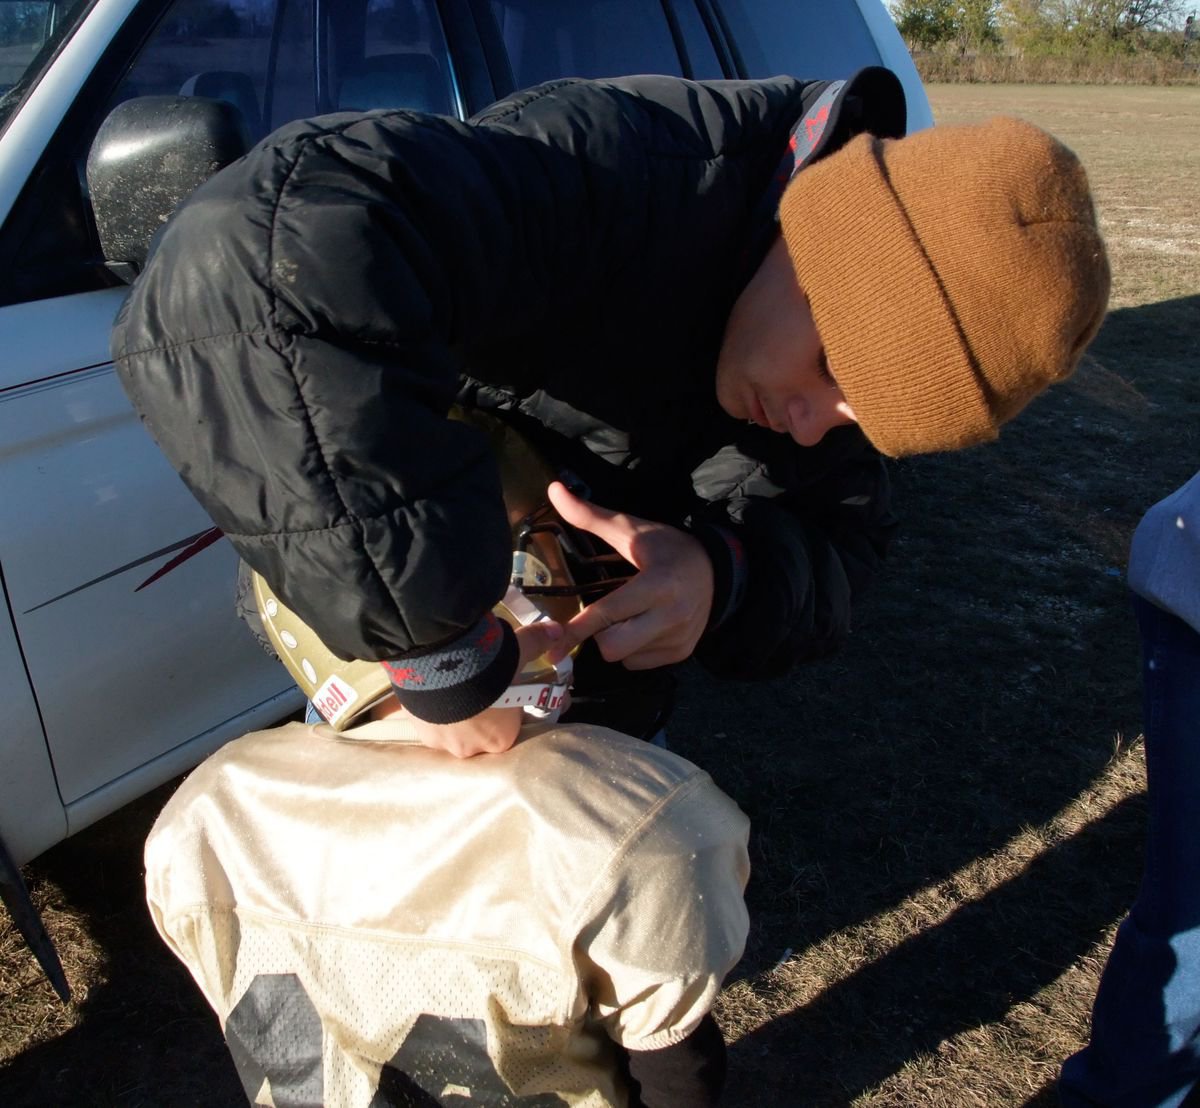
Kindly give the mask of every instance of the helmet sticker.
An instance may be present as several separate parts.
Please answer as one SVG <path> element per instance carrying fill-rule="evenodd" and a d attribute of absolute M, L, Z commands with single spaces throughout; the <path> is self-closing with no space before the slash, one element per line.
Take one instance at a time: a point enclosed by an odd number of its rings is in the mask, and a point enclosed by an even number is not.
<path fill-rule="evenodd" d="M 512 582 L 519 588 L 526 588 L 531 586 L 544 587 L 549 586 L 553 581 L 553 576 L 550 569 L 537 557 L 532 553 L 526 550 L 513 551 Z"/>
<path fill-rule="evenodd" d="M 353 687 L 334 674 L 316 691 L 312 698 L 313 704 L 330 725 L 335 724 L 360 697 Z"/>

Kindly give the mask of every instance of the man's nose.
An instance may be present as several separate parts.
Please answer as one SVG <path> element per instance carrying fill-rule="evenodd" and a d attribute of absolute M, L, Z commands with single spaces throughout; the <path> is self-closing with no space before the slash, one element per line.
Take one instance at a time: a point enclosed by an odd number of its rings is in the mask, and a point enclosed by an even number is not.
<path fill-rule="evenodd" d="M 806 397 L 795 397 L 787 403 L 786 410 L 788 431 L 793 440 L 803 446 L 815 446 L 834 424 L 831 420 L 831 411 L 818 411 Z"/>
<path fill-rule="evenodd" d="M 789 434 L 800 445 L 813 446 L 820 442 L 826 433 L 835 427 L 856 422 L 854 414 L 848 403 L 842 397 L 831 395 L 828 403 L 816 404 L 804 397 L 796 397 L 789 401 L 786 408 Z"/>

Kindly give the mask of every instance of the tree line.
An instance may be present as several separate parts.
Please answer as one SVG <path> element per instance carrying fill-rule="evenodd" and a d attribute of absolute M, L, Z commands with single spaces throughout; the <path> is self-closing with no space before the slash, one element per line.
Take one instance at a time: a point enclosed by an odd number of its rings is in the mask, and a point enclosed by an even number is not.
<path fill-rule="evenodd" d="M 926 51 L 972 54 L 1018 54 L 1028 57 L 1070 56 L 1097 59 L 1148 55 L 1194 63 L 1200 60 L 1194 0 L 892 0 L 891 11 L 901 34 L 913 55 Z"/>

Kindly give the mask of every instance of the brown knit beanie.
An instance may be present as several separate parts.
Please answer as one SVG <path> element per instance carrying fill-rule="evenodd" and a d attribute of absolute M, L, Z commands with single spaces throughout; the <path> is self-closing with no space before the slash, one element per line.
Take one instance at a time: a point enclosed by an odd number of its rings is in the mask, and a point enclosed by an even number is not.
<path fill-rule="evenodd" d="M 893 456 L 953 449 L 996 438 L 998 428 L 1050 383 L 1069 376 L 1103 320 L 1111 281 L 1084 171 L 1072 152 L 1040 128 L 1013 118 L 999 117 L 978 125 L 934 127 L 894 141 L 862 134 L 834 153 L 796 173 L 780 201 L 780 224 L 798 281 L 809 301 L 833 374 L 868 437 L 882 453 Z"/>

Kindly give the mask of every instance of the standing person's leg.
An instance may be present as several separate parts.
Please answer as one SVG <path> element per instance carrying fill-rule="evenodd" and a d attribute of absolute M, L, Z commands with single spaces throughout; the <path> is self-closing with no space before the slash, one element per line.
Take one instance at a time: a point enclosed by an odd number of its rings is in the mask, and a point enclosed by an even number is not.
<path fill-rule="evenodd" d="M 1148 805 L 1146 868 L 1136 900 L 1119 929 L 1094 1002 L 1091 1044 L 1064 1063 L 1059 1092 L 1065 1105 L 1116 1108 L 1170 1108 L 1200 1100 L 1200 1090 L 1189 1099 L 1189 1091 L 1200 1087 L 1200 635 L 1182 620 L 1135 596 L 1134 605 L 1142 640 L 1144 717 Z"/>

